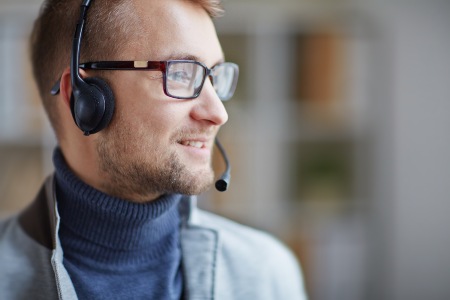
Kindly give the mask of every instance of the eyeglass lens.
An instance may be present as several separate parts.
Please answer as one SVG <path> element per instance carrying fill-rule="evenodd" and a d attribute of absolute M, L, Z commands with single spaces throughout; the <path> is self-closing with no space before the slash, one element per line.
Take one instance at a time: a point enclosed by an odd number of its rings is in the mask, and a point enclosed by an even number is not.
<path fill-rule="evenodd" d="M 179 98 L 188 98 L 197 97 L 203 85 L 206 75 L 207 70 L 201 65 L 194 62 L 172 62 L 167 66 L 166 83 L 166 90 L 169 95 Z M 219 98 L 224 101 L 229 99 L 233 95 L 237 79 L 237 65 L 230 63 L 223 63 L 214 67 L 210 75 L 212 79 L 212 83 Z"/>
<path fill-rule="evenodd" d="M 171 62 L 168 67 L 166 78 L 166 84 L 167 92 L 171 95 L 176 97 L 185 98 L 192 97 L 197 94 L 205 76 L 205 69 L 200 65 L 194 63 L 182 62 Z"/>
<path fill-rule="evenodd" d="M 213 68 L 212 77 L 213 81 L 213 85 L 220 99 L 224 101 L 227 100 L 233 96 L 236 86 L 237 74 L 237 70 L 234 64 L 228 63 L 223 63 Z"/>

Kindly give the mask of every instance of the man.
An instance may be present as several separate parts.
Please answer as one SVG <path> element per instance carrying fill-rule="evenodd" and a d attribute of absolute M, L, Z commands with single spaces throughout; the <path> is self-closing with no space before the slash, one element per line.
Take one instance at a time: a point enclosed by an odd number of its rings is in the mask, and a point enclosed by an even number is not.
<path fill-rule="evenodd" d="M 46 0 L 35 24 L 32 36 L 32 58 L 34 73 L 46 111 L 57 136 L 58 146 L 54 153 L 55 174 L 49 177 L 31 206 L 16 217 L 7 220 L 0 225 L 0 299 L 305 299 L 300 272 L 293 256 L 279 243 L 267 235 L 199 210 L 195 206 L 195 195 L 204 191 L 212 184 L 211 154 L 216 134 L 228 117 L 222 101 L 232 96 L 237 78 L 237 65 L 226 63 L 211 18 L 220 14 L 221 10 L 217 0 L 83 0 Z"/>

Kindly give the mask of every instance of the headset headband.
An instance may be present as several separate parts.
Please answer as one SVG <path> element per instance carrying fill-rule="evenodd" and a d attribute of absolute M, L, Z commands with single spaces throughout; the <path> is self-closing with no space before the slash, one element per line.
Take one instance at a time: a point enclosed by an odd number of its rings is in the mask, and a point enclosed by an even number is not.
<path fill-rule="evenodd" d="M 81 44 L 82 36 L 87 13 L 91 0 L 84 0 L 81 5 L 81 9 L 80 18 L 77 25 L 73 41 L 72 55 L 71 60 L 71 81 L 74 92 L 78 92 L 79 84 L 80 82 L 84 82 L 79 73 L 79 64 Z"/>

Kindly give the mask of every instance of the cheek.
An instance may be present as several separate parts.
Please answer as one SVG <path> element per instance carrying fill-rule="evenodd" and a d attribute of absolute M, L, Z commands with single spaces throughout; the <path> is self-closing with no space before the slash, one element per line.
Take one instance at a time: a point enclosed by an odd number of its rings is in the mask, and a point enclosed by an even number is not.
<path fill-rule="evenodd" d="M 147 137 L 156 136 L 160 138 L 164 136 L 170 137 L 178 128 L 183 127 L 183 123 L 189 115 L 187 108 L 187 103 L 167 97 L 162 90 L 162 86 L 161 79 L 148 79 L 140 77 L 133 80 L 121 81 L 122 83 L 127 82 L 129 84 L 121 84 L 116 87 L 116 109 L 117 121 L 121 123 L 127 130 L 141 133 L 146 133 Z"/>

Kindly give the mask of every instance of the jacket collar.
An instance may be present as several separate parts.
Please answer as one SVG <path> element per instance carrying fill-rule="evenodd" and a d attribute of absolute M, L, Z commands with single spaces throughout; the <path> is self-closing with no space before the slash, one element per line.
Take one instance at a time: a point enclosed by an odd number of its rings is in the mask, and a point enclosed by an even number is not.
<path fill-rule="evenodd" d="M 53 176 L 49 176 L 44 183 L 32 203 L 19 216 L 19 222 L 22 228 L 27 234 L 30 237 L 38 243 L 50 250 L 54 250 L 56 247 L 56 227 L 57 219 L 55 211 L 55 201 L 53 181 Z"/>
<path fill-rule="evenodd" d="M 198 209 L 196 205 L 196 196 L 187 196 L 182 198 L 179 205 L 180 216 L 182 221 L 181 234 L 182 262 L 184 282 L 184 299 L 214 299 L 215 295 L 216 270 L 218 253 L 219 237 L 217 230 L 206 227 L 201 224 L 201 217 Z M 24 231 L 36 242 L 50 250 L 59 250 L 60 246 L 57 229 L 59 221 L 56 199 L 54 181 L 54 175 L 50 175 L 46 180 L 31 205 L 19 215 L 19 222 Z"/>

